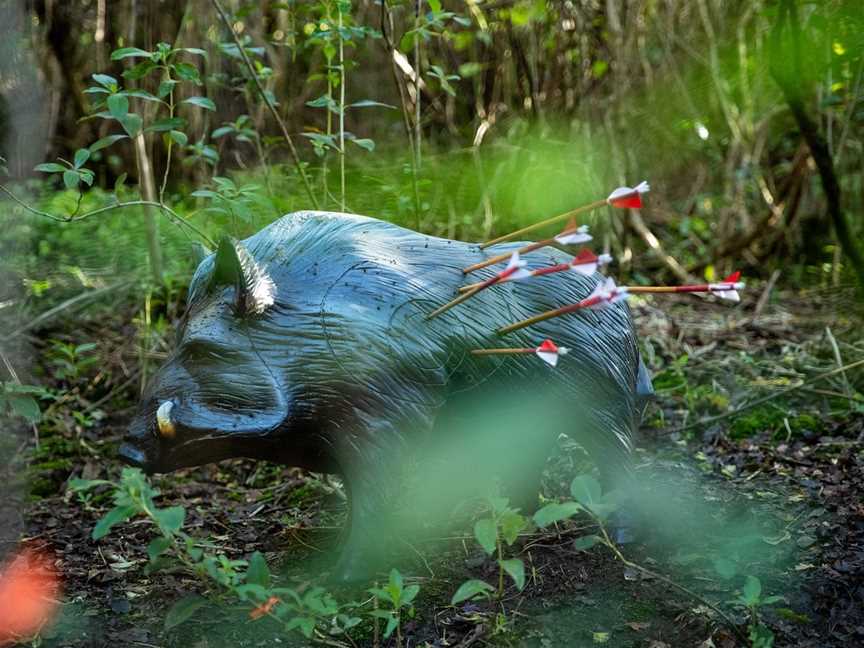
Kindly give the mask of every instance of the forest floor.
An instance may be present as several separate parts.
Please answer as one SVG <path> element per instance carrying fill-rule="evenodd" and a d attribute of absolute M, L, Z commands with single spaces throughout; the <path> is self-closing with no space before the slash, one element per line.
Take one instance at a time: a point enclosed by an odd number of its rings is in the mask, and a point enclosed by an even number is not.
<path fill-rule="evenodd" d="M 698 599 L 621 564 L 603 546 L 577 552 L 572 540 L 591 531 L 589 520 L 579 519 L 520 537 L 513 552 L 526 563 L 527 585 L 521 593 L 510 585 L 501 601 L 448 605 L 451 595 L 467 577 L 495 582 L 498 568 L 471 539 L 469 527 L 429 546 L 417 545 L 397 565 L 408 581 L 421 585 L 414 617 L 403 620 L 405 646 L 583 646 L 732 648 L 743 644 L 700 598 L 720 605 L 747 633 L 748 611 L 733 604 L 747 576 L 757 576 L 766 595 L 783 597 L 758 612 L 775 636 L 775 646 L 822 647 L 864 645 L 864 409 L 861 371 L 839 372 L 816 382 L 815 376 L 864 358 L 860 321 L 849 314 L 852 302 L 816 292 L 745 304 L 741 310 L 683 300 L 666 304 L 662 311 L 648 302 L 634 307 L 659 396 L 646 417 L 636 458 L 636 476 L 641 489 L 631 500 L 633 541 L 620 545 L 625 557 L 697 593 Z M 147 546 L 153 535 L 144 521 L 130 521 L 96 543 L 89 538 L 93 526 L 111 505 L 104 497 L 84 505 L 64 487 L 69 477 L 115 478 L 119 469 L 113 454 L 131 413 L 137 385 L 129 321 L 109 328 L 101 317 L 40 333 L 40 338 L 77 344 L 100 339 L 100 360 L 86 370 L 86 385 L 73 387 L 68 377 L 55 386 L 68 394 L 50 406 L 38 452 L 20 447 L 31 431 L 26 428 L 0 468 L 14 495 L 0 504 L 0 541 L 7 550 L 22 529 L 25 543 L 52 551 L 65 579 L 61 619 L 42 634 L 42 645 L 76 648 L 103 646 L 223 646 L 312 645 L 298 634 L 286 635 L 268 619 L 250 621 L 248 604 L 213 602 L 184 624 L 167 632 L 163 626 L 166 611 L 181 595 L 204 591 L 200 582 L 179 571 L 147 574 Z M 187 508 L 187 530 L 233 559 L 264 552 L 279 582 L 300 589 L 311 585 L 326 549 L 335 544 L 344 515 L 344 497 L 331 479 L 261 463 L 233 461 L 154 478 L 162 502 Z M 579 459 L 579 451 L 566 443 L 548 466 L 543 489 L 550 498 L 565 490 Z M 372 646 L 369 623 L 344 636 L 326 638 L 330 645 Z M 333 591 L 340 600 L 369 599 L 361 590 Z M 758 397 L 765 401 L 729 416 Z M 49 376 L 57 363 L 43 367 Z"/>

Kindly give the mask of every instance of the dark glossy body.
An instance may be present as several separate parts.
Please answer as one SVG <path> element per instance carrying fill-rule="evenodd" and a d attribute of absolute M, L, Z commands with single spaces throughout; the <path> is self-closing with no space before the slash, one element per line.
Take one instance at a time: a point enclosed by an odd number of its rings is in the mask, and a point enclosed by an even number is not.
<path fill-rule="evenodd" d="M 223 249 L 201 262 L 191 284 L 187 316 L 176 351 L 151 383 L 121 453 L 130 461 L 157 472 L 234 457 L 253 457 L 344 475 L 351 496 L 352 512 L 344 568 L 349 576 L 375 518 L 388 503 L 387 465 L 437 431 L 453 407 L 470 408 L 474 395 L 504 388 L 517 399 L 539 393 L 578 403 L 588 398 L 591 407 L 577 406 L 572 416 L 582 431 L 580 442 L 604 465 L 621 468 L 650 383 L 642 374 L 630 313 L 624 304 L 554 319 L 500 338 L 494 331 L 500 326 L 585 297 L 598 281 L 571 272 L 493 287 L 430 322 L 424 315 L 453 297 L 460 285 L 492 276 L 498 266 L 464 277 L 461 268 L 521 244 L 498 245 L 482 252 L 477 245 L 431 237 L 363 216 L 304 211 L 286 216 L 241 243 L 240 266 L 246 277 L 234 282 Z M 480 357 L 468 354 L 474 348 L 537 346 L 546 337 L 572 350 L 554 370 L 534 356 Z M 542 456 L 560 432 L 572 433 L 576 425 L 558 423 L 525 431 Z M 531 269 L 568 259 L 565 253 L 548 248 L 527 256 Z M 171 435 L 160 435 L 156 422 L 156 409 L 167 400 L 171 402 Z"/>

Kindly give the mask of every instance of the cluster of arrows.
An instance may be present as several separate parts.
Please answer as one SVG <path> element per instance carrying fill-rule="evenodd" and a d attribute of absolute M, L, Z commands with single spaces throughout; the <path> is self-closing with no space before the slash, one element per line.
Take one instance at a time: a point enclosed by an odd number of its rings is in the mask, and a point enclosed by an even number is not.
<path fill-rule="evenodd" d="M 552 245 L 574 245 L 586 243 L 592 240 L 586 225 L 578 225 L 576 219 L 578 215 L 606 205 L 624 209 L 637 209 L 643 206 L 642 195 L 650 190 L 648 183 L 643 181 L 635 187 L 618 187 L 607 197 L 483 243 L 481 249 L 510 240 L 529 232 L 557 222 L 569 221 L 558 235 L 526 245 L 512 252 L 495 256 L 463 269 L 465 275 L 495 264 L 507 261 L 507 266 L 489 279 L 461 287 L 459 296 L 428 314 L 426 319 L 431 319 L 465 302 L 487 288 L 511 281 L 522 281 L 562 272 L 574 272 L 590 277 L 613 259 L 607 254 L 596 255 L 584 246 L 571 261 L 529 271 L 521 256 Z M 618 286 L 613 279 L 608 277 L 598 283 L 592 292 L 581 301 L 542 313 L 499 329 L 498 334 L 503 335 L 543 321 L 585 309 L 601 309 L 626 299 L 632 294 L 649 293 L 709 293 L 730 301 L 739 301 L 738 291 L 745 286 L 740 280 L 740 272 L 735 272 L 719 282 L 689 285 L 657 286 Z M 497 348 L 472 350 L 473 355 L 505 355 L 534 354 L 553 367 L 557 366 L 559 357 L 567 353 L 568 349 L 556 346 L 553 341 L 547 339 L 535 348 Z"/>

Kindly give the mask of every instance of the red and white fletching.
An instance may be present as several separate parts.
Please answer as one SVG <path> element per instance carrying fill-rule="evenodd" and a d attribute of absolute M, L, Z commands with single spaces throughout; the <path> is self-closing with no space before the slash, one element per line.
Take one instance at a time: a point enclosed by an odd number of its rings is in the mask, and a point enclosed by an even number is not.
<path fill-rule="evenodd" d="M 620 187 L 615 189 L 607 198 L 607 203 L 613 207 L 624 208 L 641 208 L 643 205 L 641 195 L 650 191 L 650 187 L 647 181 L 643 181 L 635 187 Z"/>
<path fill-rule="evenodd" d="M 521 259 L 518 251 L 514 251 L 505 269 L 497 274 L 499 279 L 516 280 L 525 279 L 531 277 L 531 272 L 525 269 L 527 262 Z"/>
<path fill-rule="evenodd" d="M 739 281 L 741 274 L 739 270 L 724 278 L 722 282 L 709 284 L 708 287 L 711 292 L 721 298 L 735 302 L 740 302 L 740 297 L 738 291 L 744 288 L 745 284 Z"/>
<path fill-rule="evenodd" d="M 607 254 L 596 255 L 588 249 L 582 249 L 570 264 L 570 270 L 586 276 L 591 276 L 597 271 L 600 266 L 610 263 L 613 258 Z"/>
<path fill-rule="evenodd" d="M 554 240 L 560 244 L 565 245 L 569 245 L 585 243 L 591 241 L 592 237 L 588 232 L 588 226 L 584 225 L 577 227 L 569 225 L 560 234 L 556 236 Z"/>
<path fill-rule="evenodd" d="M 542 360 L 554 368 L 557 365 L 559 357 L 565 355 L 569 352 L 569 349 L 564 347 L 559 347 L 553 343 L 550 339 L 547 339 L 539 346 L 535 350 L 536 355 Z"/>
<path fill-rule="evenodd" d="M 588 301 L 587 308 L 596 309 L 601 309 L 613 304 L 627 299 L 630 295 L 625 287 L 618 287 L 613 279 L 610 277 L 598 284 L 589 296 L 585 301 Z"/>

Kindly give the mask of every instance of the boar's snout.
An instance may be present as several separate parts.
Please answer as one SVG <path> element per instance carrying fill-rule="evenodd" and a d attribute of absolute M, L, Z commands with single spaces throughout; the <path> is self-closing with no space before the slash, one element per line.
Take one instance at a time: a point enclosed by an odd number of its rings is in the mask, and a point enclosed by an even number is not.
<path fill-rule="evenodd" d="M 123 442 L 118 452 L 120 460 L 132 466 L 140 468 L 149 474 L 157 471 L 159 452 L 158 442 L 152 431 L 142 419 L 138 418 L 131 423 Z"/>

